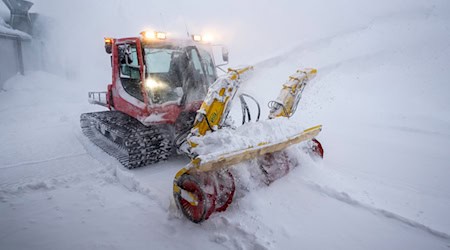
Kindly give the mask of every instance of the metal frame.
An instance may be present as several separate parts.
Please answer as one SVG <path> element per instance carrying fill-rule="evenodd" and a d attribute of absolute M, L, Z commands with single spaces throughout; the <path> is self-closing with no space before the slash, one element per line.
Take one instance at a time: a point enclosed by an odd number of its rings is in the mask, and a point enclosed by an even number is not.
<path fill-rule="evenodd" d="M 22 39 L 20 36 L 3 33 L 0 32 L 0 39 L 7 39 L 15 41 L 16 52 L 18 60 L 18 69 L 20 74 L 24 75 L 24 65 L 22 49 Z"/>
<path fill-rule="evenodd" d="M 24 0 L 3 0 L 3 1 L 10 11 L 10 20 L 9 25 L 16 29 L 23 31 L 30 34 L 31 33 L 32 25 L 32 21 L 29 14 L 29 11 L 33 4 L 32 2 Z M 25 24 L 25 26 L 22 25 Z"/>
<path fill-rule="evenodd" d="M 108 107 L 107 98 L 107 93 L 106 91 L 102 91 L 100 92 L 88 92 L 88 99 L 89 103 L 94 104 L 100 105 L 106 107 Z"/>

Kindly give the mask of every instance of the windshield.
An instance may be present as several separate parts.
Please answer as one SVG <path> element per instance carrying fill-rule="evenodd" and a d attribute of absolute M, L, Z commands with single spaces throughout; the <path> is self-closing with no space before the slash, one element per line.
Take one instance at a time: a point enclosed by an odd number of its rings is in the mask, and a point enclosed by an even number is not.
<path fill-rule="evenodd" d="M 208 82 L 213 83 L 216 79 L 216 73 L 213 60 L 210 54 L 210 53 L 203 49 L 199 49 L 200 54 L 202 58 L 202 62 L 206 71 L 206 75 Z"/>
<path fill-rule="evenodd" d="M 182 52 L 181 50 L 152 48 L 145 48 L 145 57 L 147 68 L 147 73 L 168 73 L 170 69 L 172 59 L 179 56 Z"/>
<path fill-rule="evenodd" d="M 146 72 L 145 76 L 148 95 L 152 103 L 163 103 L 171 101 L 180 101 L 183 97 L 185 102 L 189 102 L 203 100 L 206 94 L 208 88 L 215 78 L 210 77 L 210 68 L 205 69 L 204 53 L 199 52 L 197 48 L 193 46 L 183 47 L 176 47 L 169 45 L 166 47 L 159 47 L 155 48 L 149 47 L 144 47 L 144 57 Z M 211 61 L 210 57 L 205 61 Z"/>
<path fill-rule="evenodd" d="M 177 59 L 183 54 L 183 50 L 172 48 L 153 48 L 145 47 L 144 50 L 145 53 L 144 58 L 146 66 L 146 85 L 149 97 L 153 103 L 160 104 L 173 101 L 179 101 L 182 95 L 181 91 L 182 83 L 182 79 L 180 71 L 180 66 Z"/>

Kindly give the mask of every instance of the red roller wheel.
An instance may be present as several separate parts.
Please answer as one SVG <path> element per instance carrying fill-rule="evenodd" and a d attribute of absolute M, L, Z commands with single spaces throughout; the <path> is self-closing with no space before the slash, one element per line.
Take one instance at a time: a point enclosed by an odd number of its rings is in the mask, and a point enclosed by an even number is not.
<path fill-rule="evenodd" d="M 177 182 L 177 186 L 181 188 L 181 193 L 175 193 L 175 200 L 185 216 L 195 223 L 199 223 L 209 218 L 210 215 L 214 212 L 215 206 L 215 201 L 216 197 L 215 188 L 212 184 L 211 179 L 206 175 L 192 175 L 186 173 L 181 176 Z"/>
<path fill-rule="evenodd" d="M 232 202 L 235 191 L 235 183 L 234 178 L 232 174 L 229 170 L 224 170 L 226 171 L 221 171 L 216 173 L 216 182 L 217 180 L 216 186 L 217 194 L 215 211 L 220 212 L 224 212 L 227 208 Z"/>
<path fill-rule="evenodd" d="M 205 191 L 207 198 L 207 207 L 205 215 L 205 219 L 206 221 L 215 210 L 215 205 L 217 198 L 217 193 L 213 180 L 209 174 L 203 174 L 203 190 Z"/>
<path fill-rule="evenodd" d="M 320 157 L 321 158 L 325 157 L 324 156 L 324 152 L 323 148 L 321 144 L 317 139 L 314 138 L 311 140 L 313 145 L 312 146 L 312 153 Z"/>
<path fill-rule="evenodd" d="M 268 153 L 259 158 L 258 161 L 259 166 L 266 178 L 265 182 L 269 185 L 269 184 L 285 175 L 289 172 L 291 167 L 291 163 L 287 154 L 285 151 L 278 151 L 280 152 Z"/>

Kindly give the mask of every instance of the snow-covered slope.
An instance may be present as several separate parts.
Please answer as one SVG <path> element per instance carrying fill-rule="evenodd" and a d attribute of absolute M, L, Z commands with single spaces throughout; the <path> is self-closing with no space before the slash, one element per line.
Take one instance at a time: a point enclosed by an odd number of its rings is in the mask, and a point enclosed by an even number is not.
<path fill-rule="evenodd" d="M 249 177 L 252 163 L 238 165 L 235 170 L 241 176 L 235 201 L 226 212 L 214 215 L 202 225 L 194 224 L 179 216 L 172 203 L 172 177 L 188 160 L 182 157 L 144 168 L 128 171 L 86 139 L 81 133 L 78 120 L 80 113 L 102 109 L 87 105 L 86 94 L 87 90 L 104 89 L 108 80 L 108 57 L 103 54 L 102 36 L 115 30 L 109 22 L 118 23 L 116 34 L 131 35 L 125 27 L 144 22 L 145 13 L 124 2 L 116 0 L 106 7 L 101 2 L 81 1 L 70 3 L 59 2 L 51 8 L 44 2 L 36 1 L 36 9 L 49 12 L 72 6 L 74 11 L 54 19 L 74 29 L 66 32 L 86 36 L 83 40 L 67 40 L 66 47 L 55 45 L 53 61 L 59 61 L 64 71 L 61 77 L 43 72 L 28 72 L 27 76 L 17 76 L 4 85 L 6 91 L 0 92 L 0 215 L 0 249 L 173 249 L 183 248 L 206 249 L 448 249 L 450 242 L 449 149 L 450 145 L 450 88 L 448 84 L 450 60 L 450 5 L 444 1 L 412 2 L 406 6 L 399 1 L 364 8 L 360 1 L 349 1 L 337 5 L 331 1 L 299 4 L 282 1 L 272 8 L 272 22 L 260 14 L 243 11 L 252 9 L 254 4 L 244 4 L 238 12 L 227 12 L 235 29 L 230 51 L 242 56 L 234 59 L 234 63 L 255 62 L 256 75 L 244 85 L 241 91 L 251 94 L 261 101 L 262 107 L 277 94 L 283 81 L 299 67 L 318 67 L 319 74 L 306 89 L 298 111 L 292 119 L 302 127 L 323 124 L 324 128 L 319 137 L 325 148 L 324 161 L 314 160 L 294 148 L 292 152 L 297 153 L 300 165 L 287 176 L 268 187 L 252 183 Z M 193 13 L 189 20 L 200 24 L 194 7 L 166 3 L 151 12 L 173 8 L 176 13 Z M 87 5 L 93 8 L 85 11 L 85 18 L 114 16 L 114 20 L 98 18 L 98 26 L 90 28 L 78 16 Z M 201 10 L 207 12 L 203 17 L 220 26 L 224 13 L 210 13 L 206 3 Z M 278 36 L 268 37 L 264 35 L 275 30 L 277 25 L 286 33 L 287 41 L 280 41 Z M 176 19 L 165 24 L 170 27 L 184 21 Z M 115 12 L 102 15 L 101 6 Z M 350 5 L 338 15 L 334 9 Z M 262 117 L 267 117 L 268 110 L 264 107 Z M 300 35 L 291 30 L 298 25 Z M 235 10 L 232 4 L 223 9 Z M 255 26 L 252 20 L 259 20 L 259 26 Z"/>
<path fill-rule="evenodd" d="M 317 41 L 311 46 L 300 46 L 278 57 L 261 62 L 261 74 L 248 85 L 248 91 L 262 99 L 267 98 L 269 93 L 278 87 L 270 82 L 281 82 L 283 78 L 275 79 L 293 71 L 297 65 L 317 65 L 319 72 L 317 79 L 306 92 L 299 114 L 293 118 L 302 123 L 313 125 L 317 123 L 324 123 L 324 130 L 320 138 L 326 142 L 327 154 L 323 168 L 315 168 L 303 176 L 320 181 L 321 185 L 333 186 L 368 204 L 395 212 L 444 232 L 450 232 L 450 219 L 442 220 L 449 206 L 448 186 L 448 150 L 450 135 L 450 86 L 448 82 L 450 74 L 444 65 L 448 65 L 450 54 L 448 35 L 450 18 L 444 16 L 444 9 L 436 7 L 431 9 L 400 12 L 377 18 L 361 29 Z M 252 90 L 252 86 L 257 84 L 260 88 Z"/>

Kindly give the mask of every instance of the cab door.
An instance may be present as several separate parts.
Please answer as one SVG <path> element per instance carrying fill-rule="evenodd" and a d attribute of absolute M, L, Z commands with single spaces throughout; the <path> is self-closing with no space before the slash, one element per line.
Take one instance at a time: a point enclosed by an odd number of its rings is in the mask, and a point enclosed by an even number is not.
<path fill-rule="evenodd" d="M 115 54 L 113 57 L 114 62 L 113 79 L 115 87 L 113 93 L 114 105 L 115 109 L 123 112 L 137 119 L 148 116 L 147 106 L 148 102 L 147 94 L 144 87 L 144 68 L 142 50 L 140 40 L 137 38 L 126 38 L 122 39 L 117 39 L 114 50 Z"/>

